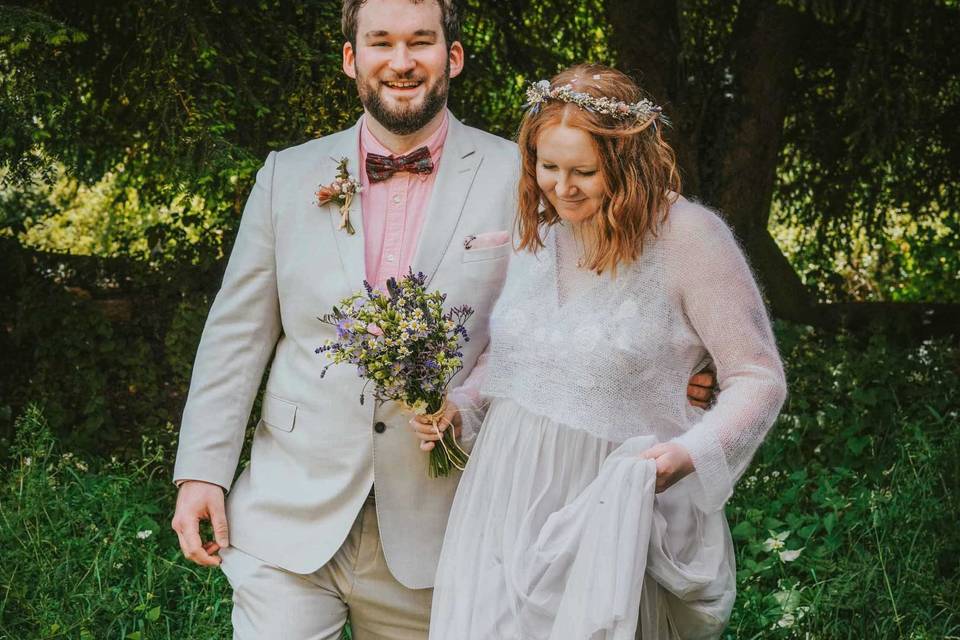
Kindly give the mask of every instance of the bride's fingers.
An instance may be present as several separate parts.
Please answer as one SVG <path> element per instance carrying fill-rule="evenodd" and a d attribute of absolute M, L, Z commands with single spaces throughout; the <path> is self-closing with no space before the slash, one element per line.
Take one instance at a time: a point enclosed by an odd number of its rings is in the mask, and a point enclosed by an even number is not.
<path fill-rule="evenodd" d="M 438 428 L 441 435 L 444 429 L 440 427 L 436 428 L 429 423 L 425 424 L 418 422 L 411 421 L 411 425 L 416 436 L 423 440 L 437 440 L 442 436 L 438 434 Z"/>
<path fill-rule="evenodd" d="M 434 442 L 430 441 L 424 441 L 419 444 L 421 450 L 428 452 L 432 450 L 436 446 Z"/>
<path fill-rule="evenodd" d="M 432 422 L 421 422 L 415 418 L 410 421 L 410 426 L 413 427 L 413 431 L 418 435 L 422 434 L 431 435 L 438 439 L 437 430 L 442 434 L 449 424 L 449 423 L 438 422 L 435 427 Z"/>
<path fill-rule="evenodd" d="M 658 444 L 645 451 L 640 454 L 641 459 L 655 459 L 661 456 L 664 452 L 662 444 Z"/>

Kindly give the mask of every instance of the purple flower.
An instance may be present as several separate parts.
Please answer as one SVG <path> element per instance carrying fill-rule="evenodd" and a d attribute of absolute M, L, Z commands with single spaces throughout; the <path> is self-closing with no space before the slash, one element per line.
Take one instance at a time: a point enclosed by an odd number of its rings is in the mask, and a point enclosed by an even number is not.
<path fill-rule="evenodd" d="M 342 340 L 350 336 L 350 332 L 354 323 L 353 319 L 347 318 L 337 321 L 337 335 L 338 339 Z"/>

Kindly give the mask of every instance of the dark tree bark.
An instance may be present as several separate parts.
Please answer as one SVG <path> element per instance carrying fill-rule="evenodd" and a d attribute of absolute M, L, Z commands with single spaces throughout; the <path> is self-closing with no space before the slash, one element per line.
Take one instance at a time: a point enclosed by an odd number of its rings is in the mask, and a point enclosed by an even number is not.
<path fill-rule="evenodd" d="M 677 155 L 685 190 L 689 193 L 699 193 L 700 185 L 697 145 L 699 138 L 700 119 L 694 116 L 696 109 L 687 99 L 684 91 L 686 84 L 679 54 L 682 46 L 678 14 L 679 8 L 676 0 L 607 0 L 607 17 L 611 25 L 612 48 L 617 52 L 621 70 L 636 78 L 653 99 L 663 105 L 666 113 L 673 114 L 674 129 L 667 134 Z"/>
<path fill-rule="evenodd" d="M 792 94 L 794 71 L 803 42 L 813 27 L 804 17 L 788 7 L 760 0 L 741 3 L 741 12 L 734 26 L 731 68 L 735 89 L 715 143 L 715 152 L 709 155 L 719 160 L 712 192 L 706 196 L 725 216 L 744 245 L 775 315 L 788 320 L 816 324 L 820 319 L 814 298 L 785 257 L 768 231 L 769 216 L 775 185 L 784 124 Z"/>
<path fill-rule="evenodd" d="M 708 95 L 698 103 L 687 89 L 686 72 L 680 67 L 681 39 L 678 21 L 678 3 L 674 0 L 607 0 L 607 12 L 613 28 L 612 37 L 622 68 L 633 73 L 656 98 L 662 96 L 678 123 L 669 136 L 678 156 L 686 193 L 696 195 L 722 212 L 740 239 L 776 317 L 818 325 L 823 318 L 816 311 L 815 301 L 767 230 L 785 118 L 788 109 L 797 54 L 811 26 L 797 10 L 758 0 L 741 2 L 730 43 L 730 72 L 733 78 L 732 99 Z M 700 134 L 708 127 L 714 128 L 709 137 Z M 711 108 L 703 108 L 705 98 Z"/>

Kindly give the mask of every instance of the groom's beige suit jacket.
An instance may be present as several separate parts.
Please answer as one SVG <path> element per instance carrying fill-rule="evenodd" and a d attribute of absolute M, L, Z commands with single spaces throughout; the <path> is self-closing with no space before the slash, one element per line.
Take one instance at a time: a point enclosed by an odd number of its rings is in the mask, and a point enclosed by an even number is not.
<path fill-rule="evenodd" d="M 361 289 L 365 274 L 362 198 L 354 198 L 350 215 L 356 235 L 338 229 L 337 203 L 317 207 L 314 192 L 335 177 L 339 159 L 347 157 L 350 174 L 358 177 L 358 126 L 269 155 L 246 204 L 233 250 L 202 334 L 183 417 L 174 478 L 209 481 L 228 489 L 227 510 L 231 544 L 257 558 L 299 574 L 322 568 L 342 544 L 373 485 L 385 561 L 395 577 L 408 588 L 432 587 L 448 513 L 460 474 L 439 480 L 427 476 L 427 460 L 404 415 L 392 402 L 376 407 L 371 397 L 360 404 L 363 382 L 350 364 L 333 366 L 321 380 L 325 356 L 314 351 L 336 332 L 318 320 L 342 298 Z M 450 305 L 469 304 L 475 311 L 467 326 L 471 339 L 463 348 L 465 366 L 454 386 L 467 375 L 488 341 L 488 316 L 502 285 L 512 244 L 465 249 L 466 237 L 510 229 L 515 213 L 519 161 L 515 144 L 460 123 L 452 115 L 426 219 L 412 266 L 427 275 L 429 287 L 446 293 Z M 267 364 L 270 371 L 252 447 L 250 463 L 234 481 L 249 415 Z"/>

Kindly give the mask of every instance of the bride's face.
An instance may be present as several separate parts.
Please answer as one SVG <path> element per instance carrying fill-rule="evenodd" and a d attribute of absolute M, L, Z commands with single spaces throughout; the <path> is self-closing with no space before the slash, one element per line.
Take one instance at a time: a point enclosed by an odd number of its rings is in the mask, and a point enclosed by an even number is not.
<path fill-rule="evenodd" d="M 573 223 L 583 222 L 599 211 L 605 187 L 603 178 L 600 172 L 600 160 L 589 134 L 580 129 L 560 124 L 543 129 L 537 141 L 536 178 L 541 191 L 563 220 Z"/>

